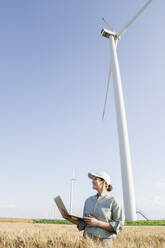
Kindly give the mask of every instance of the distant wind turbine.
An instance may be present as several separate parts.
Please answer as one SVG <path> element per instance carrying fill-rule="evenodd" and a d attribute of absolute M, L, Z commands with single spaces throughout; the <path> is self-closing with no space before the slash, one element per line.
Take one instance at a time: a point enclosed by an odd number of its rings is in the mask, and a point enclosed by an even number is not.
<path fill-rule="evenodd" d="M 123 195 L 125 212 L 126 220 L 130 220 L 133 221 L 137 219 L 136 214 L 136 210 L 134 190 L 133 175 L 132 176 L 131 160 L 129 143 L 127 125 L 125 110 L 123 94 L 122 89 L 120 73 L 116 49 L 117 43 L 121 36 L 136 19 L 153 0 L 149 0 L 128 23 L 128 24 L 123 27 L 118 33 L 114 32 L 110 25 L 103 19 L 105 23 L 108 27 L 108 29 L 102 29 L 101 34 L 110 40 L 110 44 L 111 58 L 109 73 L 105 100 L 103 113 L 102 120 L 104 118 L 106 107 L 108 92 L 110 83 L 111 73 L 113 77 L 114 94 L 116 109 L 118 132 L 120 152 L 121 170 L 122 179 Z"/>
<path fill-rule="evenodd" d="M 70 194 L 70 211 L 69 209 L 70 216 L 72 213 L 72 208 L 73 194 L 73 187 L 75 180 L 76 182 L 75 173 L 75 169 L 73 169 L 73 172 L 71 180 Z"/>

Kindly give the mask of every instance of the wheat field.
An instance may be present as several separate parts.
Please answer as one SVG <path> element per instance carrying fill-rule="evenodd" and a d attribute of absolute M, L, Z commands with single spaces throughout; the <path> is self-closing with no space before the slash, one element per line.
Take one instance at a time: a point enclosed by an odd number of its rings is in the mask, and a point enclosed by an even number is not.
<path fill-rule="evenodd" d="M 76 226 L 72 225 L 43 224 L 21 223 L 10 223 L 4 222 L 0 224 L 0 248 L 7 248 L 5 247 L 14 248 L 65 248 L 85 248 L 89 247 L 92 248 L 99 247 L 99 245 L 90 240 L 86 240 L 82 237 L 82 233 L 77 230 Z M 113 248 L 165 248 L 165 227 L 161 226 L 136 226 L 132 227 L 125 227 L 123 231 L 113 240 Z"/>

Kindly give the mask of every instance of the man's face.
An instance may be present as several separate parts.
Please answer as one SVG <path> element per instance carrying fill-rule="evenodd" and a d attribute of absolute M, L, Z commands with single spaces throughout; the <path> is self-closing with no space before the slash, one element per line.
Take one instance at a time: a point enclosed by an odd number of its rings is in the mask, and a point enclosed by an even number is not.
<path fill-rule="evenodd" d="M 104 182 L 101 178 L 97 177 L 93 177 L 92 180 L 93 189 L 98 190 L 100 190 L 103 186 Z"/>

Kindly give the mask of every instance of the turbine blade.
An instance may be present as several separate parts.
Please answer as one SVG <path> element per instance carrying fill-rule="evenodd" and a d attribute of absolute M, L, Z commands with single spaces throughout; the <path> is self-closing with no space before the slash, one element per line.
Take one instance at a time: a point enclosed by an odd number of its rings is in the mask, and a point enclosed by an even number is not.
<path fill-rule="evenodd" d="M 112 31 L 114 31 L 114 30 L 110 24 L 104 19 L 106 18 L 102 18 L 102 19 L 107 27 Z"/>
<path fill-rule="evenodd" d="M 106 111 L 107 99 L 109 90 L 110 82 L 111 75 L 112 71 L 112 62 L 110 62 L 110 67 L 108 77 L 107 86 L 105 99 L 103 112 L 102 119 L 103 120 L 104 120 L 105 112 Z"/>
<path fill-rule="evenodd" d="M 135 16 L 129 21 L 127 25 L 126 24 L 122 30 L 118 32 L 117 36 L 120 37 L 122 33 L 123 34 L 128 28 L 136 19 L 144 10 L 152 1 L 153 0 L 149 0 L 143 7 L 144 8 L 141 8 Z"/>
<path fill-rule="evenodd" d="M 110 61 L 110 64 L 108 77 L 107 86 L 105 99 L 103 112 L 102 116 L 102 120 L 104 120 L 104 118 L 106 109 L 108 94 L 110 85 L 110 81 L 112 72 L 112 61 Z M 115 40 L 116 47 L 117 49 L 117 40 Z"/>

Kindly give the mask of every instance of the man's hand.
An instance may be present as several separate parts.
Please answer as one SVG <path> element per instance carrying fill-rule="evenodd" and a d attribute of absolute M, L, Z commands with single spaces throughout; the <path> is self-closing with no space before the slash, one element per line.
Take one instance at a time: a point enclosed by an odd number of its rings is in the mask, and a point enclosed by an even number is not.
<path fill-rule="evenodd" d="M 71 222 L 77 225 L 79 224 L 79 221 L 78 220 L 74 220 L 68 215 L 64 209 L 63 208 L 61 213 L 64 219 L 66 219 Z"/>
<path fill-rule="evenodd" d="M 84 217 L 83 219 L 87 225 L 88 226 L 94 227 L 98 227 L 99 226 L 99 222 L 101 222 L 95 218 L 94 217 L 89 215 L 88 217 Z"/>

